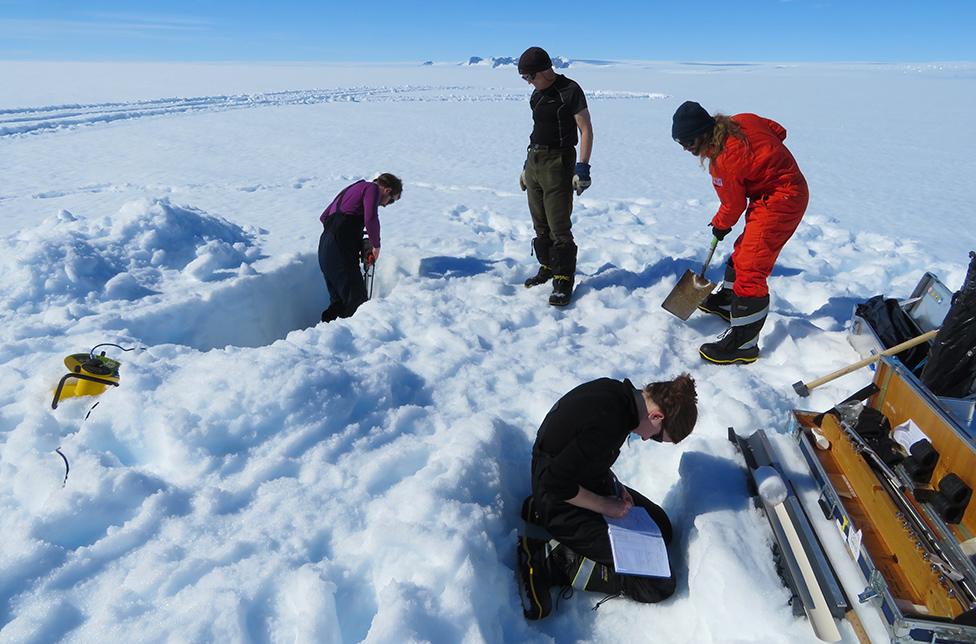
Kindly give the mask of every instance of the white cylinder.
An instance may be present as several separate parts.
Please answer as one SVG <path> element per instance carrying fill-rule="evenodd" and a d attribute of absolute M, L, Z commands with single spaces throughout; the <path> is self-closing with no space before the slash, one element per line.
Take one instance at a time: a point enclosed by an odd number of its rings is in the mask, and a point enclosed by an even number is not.
<path fill-rule="evenodd" d="M 829 439 L 822 433 L 823 432 L 814 426 L 811 430 L 811 434 L 813 435 L 814 441 L 817 447 L 822 450 L 829 450 L 831 445 Z"/>
<path fill-rule="evenodd" d="M 788 493 L 786 485 L 775 468 L 768 466 L 761 466 L 755 470 L 754 475 L 758 490 L 758 492 L 764 503 L 771 507 L 775 507 L 786 500 Z"/>

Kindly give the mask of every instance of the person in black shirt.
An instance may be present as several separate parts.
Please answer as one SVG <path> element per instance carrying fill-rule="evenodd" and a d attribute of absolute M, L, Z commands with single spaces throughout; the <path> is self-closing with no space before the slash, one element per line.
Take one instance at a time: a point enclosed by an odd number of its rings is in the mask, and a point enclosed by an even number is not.
<path fill-rule="evenodd" d="M 610 469 L 630 434 L 663 443 L 678 443 L 690 434 L 697 420 L 697 396 L 693 379 L 685 373 L 670 381 L 650 383 L 639 391 L 627 380 L 600 379 L 582 384 L 563 396 L 551 409 L 540 426 L 532 452 L 532 495 L 525 500 L 522 510 L 523 519 L 546 528 L 553 540 L 537 542 L 530 548 L 534 569 L 548 573 L 548 579 L 534 579 L 536 596 L 546 601 L 549 585 L 571 585 L 579 589 L 616 595 L 621 594 L 640 602 L 659 602 L 675 591 L 675 577 L 662 578 L 619 574 L 615 571 L 605 516 L 623 518 L 634 505 L 644 508 L 659 527 L 666 544 L 672 540 L 672 526 L 664 510 L 638 492 L 620 483 Z M 549 612 L 544 610 L 532 617 L 542 617 Z"/>
<path fill-rule="evenodd" d="M 533 120 L 533 128 L 520 182 L 521 190 L 526 191 L 535 234 L 533 247 L 540 266 L 536 275 L 524 282 L 526 289 L 553 280 L 553 289 L 548 303 L 565 307 L 571 300 L 575 277 L 577 249 L 571 230 L 572 196 L 573 189 L 578 195 L 591 185 L 589 164 L 593 138 L 593 131 L 584 92 L 576 82 L 553 71 L 551 58 L 541 47 L 530 47 L 521 56 L 518 63 L 519 74 L 535 88 L 530 98 Z M 578 141 L 580 146 L 578 163 L 575 147 Z"/>

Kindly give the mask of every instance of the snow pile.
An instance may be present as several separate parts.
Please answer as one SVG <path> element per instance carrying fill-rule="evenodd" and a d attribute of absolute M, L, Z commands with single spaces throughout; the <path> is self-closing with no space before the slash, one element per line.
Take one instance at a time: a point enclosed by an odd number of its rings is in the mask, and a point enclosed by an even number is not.
<path fill-rule="evenodd" d="M 259 253 L 254 245 L 255 232 L 195 209 L 175 205 L 163 198 L 126 203 L 115 216 L 87 219 L 63 210 L 34 229 L 21 231 L 0 241 L 0 279 L 9 289 L 2 306 L 25 313 L 35 313 L 46 307 L 95 298 L 133 300 L 149 295 L 159 288 L 167 271 L 183 271 L 187 275 L 202 281 L 213 279 L 223 270 L 236 269 L 257 259 Z"/>

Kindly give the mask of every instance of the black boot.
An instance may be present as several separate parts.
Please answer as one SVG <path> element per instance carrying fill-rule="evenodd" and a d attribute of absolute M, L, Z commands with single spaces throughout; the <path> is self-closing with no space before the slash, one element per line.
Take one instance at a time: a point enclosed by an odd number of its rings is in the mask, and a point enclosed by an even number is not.
<path fill-rule="evenodd" d="M 320 321 L 328 323 L 338 318 L 343 306 L 338 302 L 332 302 L 327 309 L 322 312 Z"/>
<path fill-rule="evenodd" d="M 731 321 L 731 305 L 733 294 L 731 290 L 723 287 L 721 290 L 711 294 L 701 303 L 696 307 L 701 311 L 718 316 L 727 323 Z"/>
<path fill-rule="evenodd" d="M 574 280 L 572 276 L 558 275 L 554 275 L 553 288 L 549 298 L 549 304 L 556 306 L 566 306 L 571 302 L 574 285 Z"/>
<path fill-rule="evenodd" d="M 546 577 L 549 584 L 554 587 L 575 586 L 579 589 L 597 592 L 617 592 L 616 586 L 608 585 L 609 571 L 599 569 L 601 565 L 583 557 L 557 540 L 549 538 L 544 552 Z M 543 527 L 543 520 L 535 505 L 534 497 L 530 495 L 523 502 L 520 514 L 525 523 Z M 542 548 L 538 543 L 542 540 L 529 538 L 531 548 Z M 543 553 L 537 553 L 537 557 L 542 557 Z"/>
<path fill-rule="evenodd" d="M 720 290 L 709 295 L 698 307 L 700 311 L 718 316 L 727 322 L 731 322 L 731 303 L 733 295 L 732 289 L 735 279 L 735 271 L 734 266 L 730 257 L 726 264 L 724 280 Z"/>
<path fill-rule="evenodd" d="M 550 592 L 551 584 L 548 559 L 549 551 L 549 543 L 545 540 L 534 539 L 524 536 L 520 536 L 518 542 L 518 572 L 520 583 L 520 596 L 523 606 L 523 612 L 526 619 L 535 620 L 544 618 L 550 614 L 552 607 Z"/>
<path fill-rule="evenodd" d="M 549 542 L 550 549 L 549 558 L 549 569 L 551 586 L 562 587 L 570 586 L 578 590 L 614 595 L 623 592 L 622 579 L 611 568 L 582 556 L 554 539 Z"/>
<path fill-rule="evenodd" d="M 524 280 L 524 287 L 529 288 L 543 284 L 549 281 L 553 276 L 550 265 L 540 264 L 537 274 Z"/>
<path fill-rule="evenodd" d="M 565 306 L 569 304 L 572 297 L 575 277 L 577 253 L 577 247 L 572 241 L 567 244 L 559 244 L 554 246 L 552 250 L 553 260 L 553 290 L 549 298 L 549 304 L 556 306 Z"/>
<path fill-rule="evenodd" d="M 535 237 L 532 243 L 536 256 L 540 264 L 540 266 L 536 275 L 525 280 L 524 287 L 529 288 L 543 284 L 550 280 L 553 274 L 551 264 L 551 255 L 552 241 L 547 237 Z"/>
<path fill-rule="evenodd" d="M 539 526 L 543 526 L 544 524 L 542 517 L 535 505 L 535 501 L 533 496 L 529 494 L 523 501 L 520 513 L 521 519 L 527 523 Z"/>
<path fill-rule="evenodd" d="M 718 364 L 747 363 L 754 362 L 759 356 L 758 337 L 768 315 L 769 296 L 754 298 L 733 296 L 731 308 L 731 327 L 717 342 L 703 344 L 700 348 L 700 354 L 704 360 Z"/>

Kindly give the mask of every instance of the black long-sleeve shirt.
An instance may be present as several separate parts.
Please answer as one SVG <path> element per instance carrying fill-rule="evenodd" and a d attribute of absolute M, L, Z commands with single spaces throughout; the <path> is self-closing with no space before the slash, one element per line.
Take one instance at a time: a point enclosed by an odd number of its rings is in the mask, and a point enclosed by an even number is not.
<path fill-rule="evenodd" d="M 629 380 L 620 381 L 607 378 L 602 378 L 578 386 L 562 397 L 549 412 L 540 426 L 533 449 L 532 477 L 533 493 L 539 500 L 564 501 L 577 495 L 580 486 L 599 494 L 612 494 L 610 469 L 629 433 L 639 425 L 639 415 L 635 398 L 635 389 Z"/>

